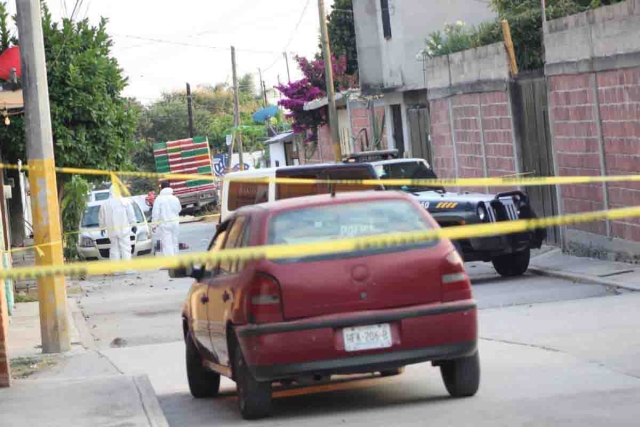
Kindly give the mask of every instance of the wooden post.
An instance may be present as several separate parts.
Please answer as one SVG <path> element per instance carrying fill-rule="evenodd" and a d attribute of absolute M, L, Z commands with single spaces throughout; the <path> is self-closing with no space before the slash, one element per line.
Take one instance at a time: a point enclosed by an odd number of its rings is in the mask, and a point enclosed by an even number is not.
<path fill-rule="evenodd" d="M 509 59 L 511 73 L 513 78 L 518 75 L 518 68 L 515 53 L 514 47 L 511 36 L 510 28 L 509 24 L 507 20 L 502 20 L 501 22 L 502 26 L 504 41 L 507 52 Z"/>

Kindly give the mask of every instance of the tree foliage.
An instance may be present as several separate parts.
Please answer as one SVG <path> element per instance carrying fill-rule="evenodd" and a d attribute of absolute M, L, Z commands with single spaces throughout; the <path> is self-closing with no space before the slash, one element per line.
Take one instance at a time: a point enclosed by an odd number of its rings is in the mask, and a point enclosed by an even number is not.
<path fill-rule="evenodd" d="M 461 51 L 502 41 L 503 37 L 500 21 L 505 19 L 509 22 L 516 55 L 517 64 L 520 69 L 527 70 L 538 69 L 544 67 L 542 31 L 541 5 L 540 0 L 491 0 L 491 5 L 500 17 L 496 20 L 483 23 L 478 26 L 469 26 L 461 22 L 451 25 L 445 25 L 444 32 L 437 32 L 431 33 L 426 41 L 426 47 L 424 52 L 425 56 L 437 56 Z M 619 2 L 624 0 L 546 0 L 546 17 L 550 20 L 586 11 L 590 9 Z"/>
<path fill-rule="evenodd" d="M 318 59 L 311 61 L 303 57 L 295 57 L 298 65 L 304 75 L 303 79 L 275 87 L 286 97 L 278 102 L 283 107 L 290 112 L 286 117 L 293 120 L 292 128 L 295 133 L 306 135 L 305 142 L 315 141 L 317 137 L 317 128 L 327 123 L 327 107 L 309 111 L 304 110 L 305 103 L 326 96 L 325 65 L 324 60 Z M 343 56 L 332 60 L 332 66 L 334 78 L 334 88 L 337 93 L 355 86 L 355 78 L 346 73 L 347 67 L 346 58 Z"/>
<path fill-rule="evenodd" d="M 111 54 L 112 41 L 106 31 L 107 21 L 102 18 L 97 26 L 91 26 L 88 20 L 76 21 L 64 18 L 61 23 L 54 22 L 44 2 L 42 18 L 47 69 L 51 118 L 56 165 L 103 169 L 121 169 L 128 165 L 137 118 L 133 110 L 129 110 L 121 94 L 127 82 L 116 60 Z M 11 120 L 11 126 L 0 127 L 0 138 L 3 154 L 8 162 L 15 162 L 26 157 L 25 147 L 24 116 L 17 116 Z M 63 182 L 70 177 L 62 174 L 59 178 L 59 191 L 64 192 Z M 0 21 L 5 20 L 4 24 L 0 24 L 0 35 L 6 23 L 6 15 L 0 14 Z"/>
<path fill-rule="evenodd" d="M 328 17 L 327 27 L 331 46 L 332 54 L 338 57 L 344 56 L 346 59 L 346 74 L 355 76 L 358 71 L 358 60 L 356 44 L 356 38 L 353 11 L 352 0 L 335 0 L 332 6 L 332 10 Z"/>

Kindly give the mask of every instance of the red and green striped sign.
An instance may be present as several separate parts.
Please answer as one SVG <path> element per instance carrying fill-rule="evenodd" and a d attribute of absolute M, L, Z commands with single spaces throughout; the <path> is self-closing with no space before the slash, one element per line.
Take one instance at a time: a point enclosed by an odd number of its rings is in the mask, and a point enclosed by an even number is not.
<path fill-rule="evenodd" d="M 154 144 L 154 156 L 156 164 L 156 168 L 159 173 L 171 173 L 200 174 L 209 176 L 213 176 L 212 163 L 208 141 L 206 137 L 195 137 L 192 139 L 188 139 L 159 143 Z M 208 180 L 199 180 L 171 180 L 171 185 L 176 195 L 212 189 L 216 188 L 212 181 Z"/>

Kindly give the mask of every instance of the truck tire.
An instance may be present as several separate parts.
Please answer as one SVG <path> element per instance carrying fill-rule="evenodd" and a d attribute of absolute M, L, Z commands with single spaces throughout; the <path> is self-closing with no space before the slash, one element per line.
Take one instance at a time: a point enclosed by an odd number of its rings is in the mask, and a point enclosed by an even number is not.
<path fill-rule="evenodd" d="M 479 389 L 480 379 L 480 370 L 479 355 L 477 351 L 474 355 L 467 357 L 445 361 L 440 366 L 442 378 L 446 388 L 451 397 L 457 398 L 464 397 L 469 397 L 475 395 Z"/>
<path fill-rule="evenodd" d="M 500 256 L 493 259 L 492 262 L 494 267 L 499 274 L 504 277 L 514 277 L 523 275 L 527 271 L 530 260 L 530 248 L 522 251 Z"/>
<path fill-rule="evenodd" d="M 186 365 L 189 388 L 193 397 L 198 398 L 203 398 L 214 397 L 218 394 L 220 385 L 220 375 L 204 367 L 202 362 L 202 358 L 192 338 L 190 332 L 186 337 L 185 341 L 186 345 Z"/>
<path fill-rule="evenodd" d="M 247 365 L 237 340 L 233 340 L 234 347 L 233 356 L 233 369 L 234 379 L 237 386 L 238 404 L 242 417 L 246 420 L 255 420 L 265 418 L 269 416 L 271 412 L 271 399 L 272 391 L 270 382 L 258 382 L 253 376 Z"/>

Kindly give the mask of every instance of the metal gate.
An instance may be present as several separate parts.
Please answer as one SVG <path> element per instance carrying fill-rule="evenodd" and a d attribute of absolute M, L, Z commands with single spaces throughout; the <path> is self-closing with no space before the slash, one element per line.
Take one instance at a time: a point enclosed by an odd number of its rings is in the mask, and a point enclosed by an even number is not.
<path fill-rule="evenodd" d="M 411 142 L 411 149 L 412 157 L 425 159 L 429 164 L 433 166 L 432 148 L 430 142 L 429 134 L 430 124 L 429 109 L 424 107 L 422 108 L 411 108 L 407 110 L 408 116 Z"/>
<path fill-rule="evenodd" d="M 512 86 L 512 98 L 513 116 L 515 121 L 522 158 L 522 171 L 525 176 L 553 176 L 555 172 L 553 151 L 549 127 L 548 114 L 547 83 L 544 76 L 540 72 L 518 77 Z M 550 217 L 558 214 L 556 191 L 555 186 L 525 187 L 533 207 L 539 217 Z M 558 227 L 548 229 L 547 244 L 560 244 L 560 238 Z"/>

